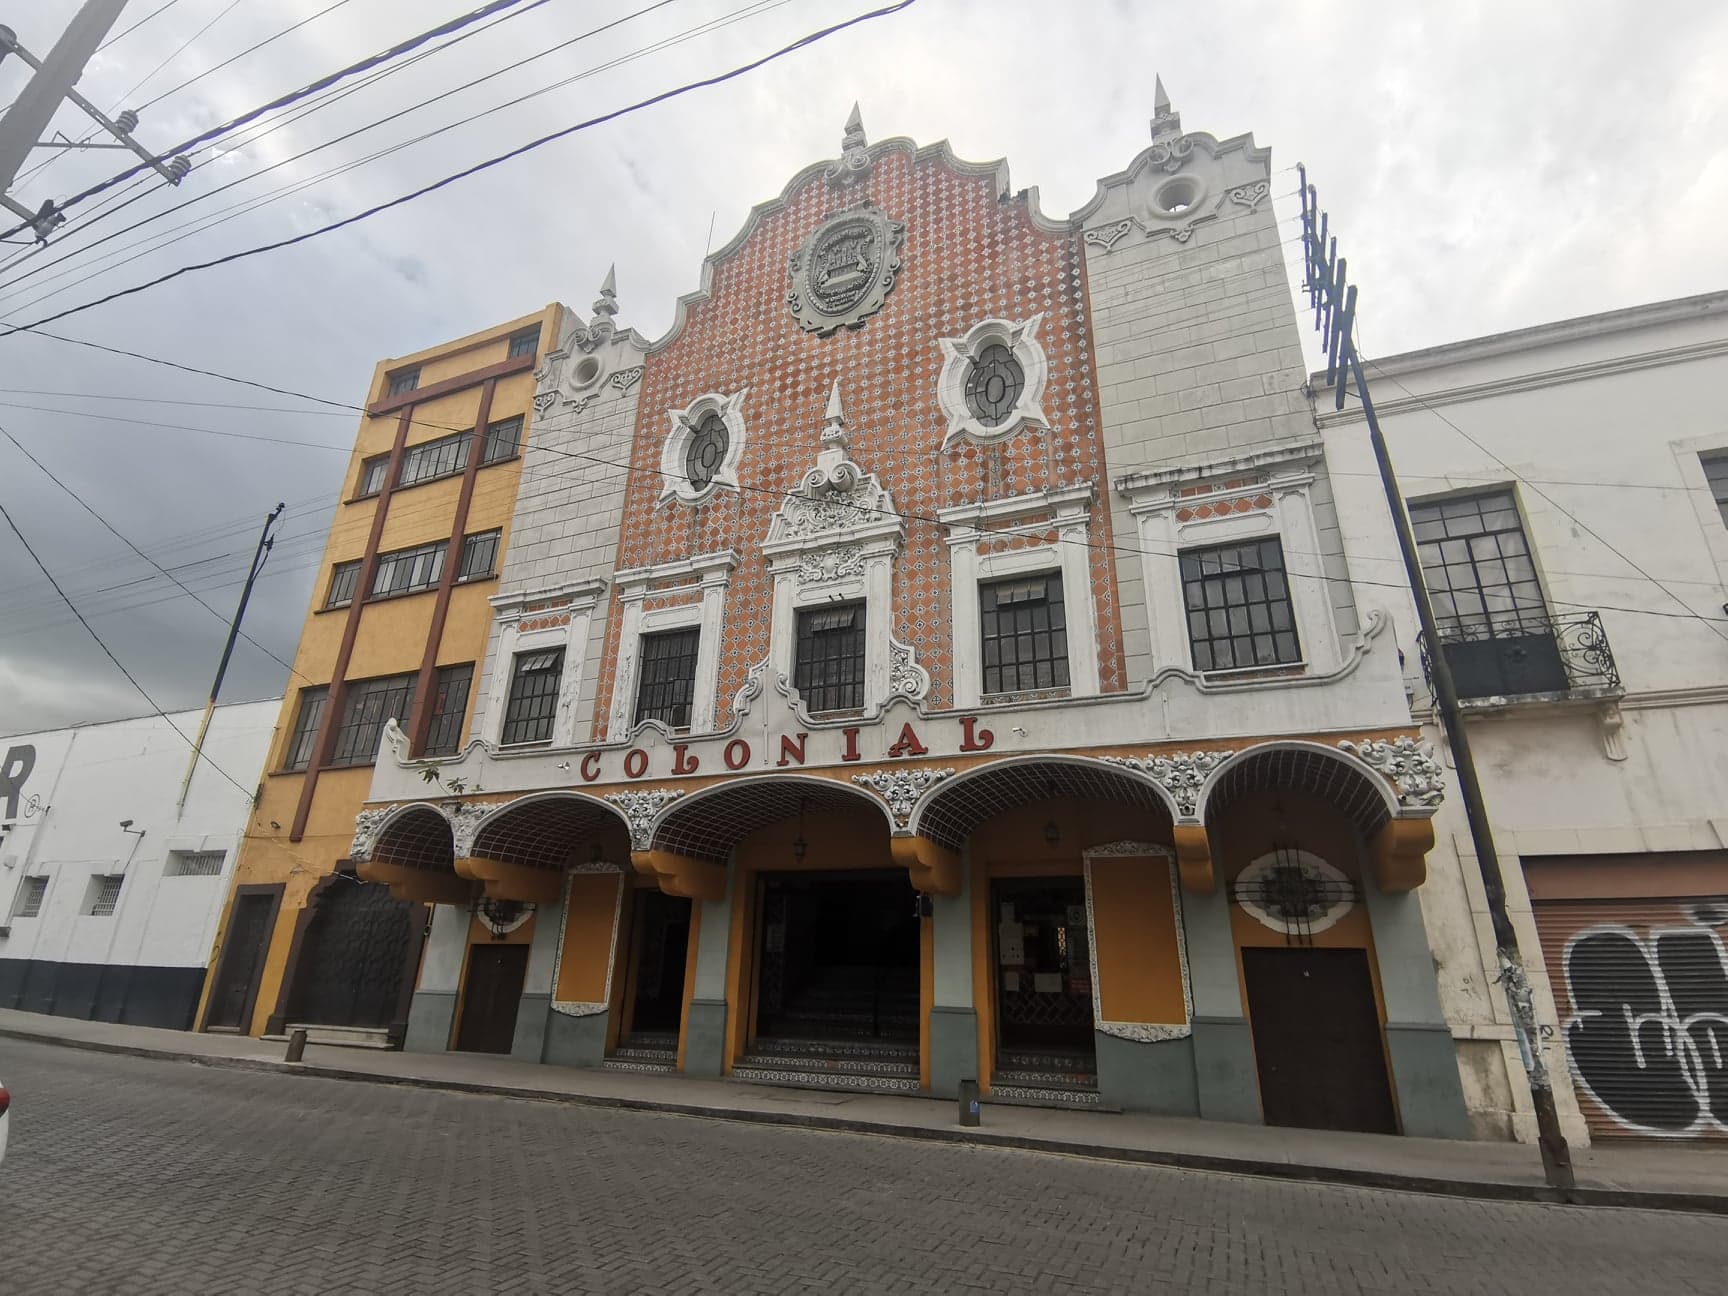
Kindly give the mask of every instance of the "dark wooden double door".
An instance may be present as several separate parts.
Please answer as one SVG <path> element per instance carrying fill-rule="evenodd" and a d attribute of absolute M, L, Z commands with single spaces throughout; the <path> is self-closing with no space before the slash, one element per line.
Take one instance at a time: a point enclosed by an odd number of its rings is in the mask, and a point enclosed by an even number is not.
<path fill-rule="evenodd" d="M 1270 1125 L 1383 1133 L 1398 1132 L 1378 1014 L 1365 950 L 1280 947 L 1241 950 L 1264 1119 Z"/>
<path fill-rule="evenodd" d="M 457 1050 L 503 1054 L 511 1053 L 530 946 L 525 943 L 474 944 L 470 949 L 461 1017 L 455 1046 Z"/>

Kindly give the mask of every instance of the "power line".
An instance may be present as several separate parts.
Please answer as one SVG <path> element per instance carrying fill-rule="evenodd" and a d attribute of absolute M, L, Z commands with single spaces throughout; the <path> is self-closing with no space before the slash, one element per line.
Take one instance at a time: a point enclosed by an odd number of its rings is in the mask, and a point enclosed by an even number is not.
<path fill-rule="evenodd" d="M 556 141 L 694 91 L 727 82 L 798 51 L 839 32 L 868 21 L 897 13 L 911 6 L 917 0 L 900 0 L 896 3 L 873 10 L 811 33 L 784 47 L 722 73 L 681 85 L 626 106 L 550 133 L 391 200 L 301 234 L 178 269 L 144 283 L 56 313 L 26 325 L 13 326 L 0 336 L 11 336 L 147 290 L 185 275 L 289 247 L 358 223 L 387 210 L 401 206 Z"/>
<path fill-rule="evenodd" d="M 141 112 L 239 60 L 290 34 L 304 26 L 351 2 L 351 0 L 335 0 L 331 4 L 311 15 L 237 53 L 156 96 L 139 106 L 137 111 Z"/>
<path fill-rule="evenodd" d="M 123 39 L 169 9 L 173 8 L 181 0 L 165 0 L 165 2 L 146 16 L 117 34 L 110 37 L 97 47 L 96 53 L 101 53 L 117 42 Z"/>

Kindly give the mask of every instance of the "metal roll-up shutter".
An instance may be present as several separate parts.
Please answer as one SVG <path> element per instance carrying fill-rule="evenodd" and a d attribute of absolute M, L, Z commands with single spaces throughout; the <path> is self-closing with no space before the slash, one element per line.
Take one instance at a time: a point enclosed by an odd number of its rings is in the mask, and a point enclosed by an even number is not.
<path fill-rule="evenodd" d="M 1611 900 L 1545 899 L 1535 901 L 1534 912 L 1575 1091 L 1593 1138 L 1728 1139 L 1728 895 Z"/>

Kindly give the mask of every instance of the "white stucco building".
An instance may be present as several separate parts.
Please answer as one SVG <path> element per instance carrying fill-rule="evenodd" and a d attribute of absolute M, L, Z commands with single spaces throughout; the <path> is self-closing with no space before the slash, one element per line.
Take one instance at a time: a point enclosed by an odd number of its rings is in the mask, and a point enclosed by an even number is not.
<path fill-rule="evenodd" d="M 195 710 L 0 738 L 0 1007 L 144 1025 L 188 1028 L 197 1004 L 215 925 L 275 722 L 279 699 L 218 706 L 181 814 L 175 809 L 201 712 Z"/>
<path fill-rule="evenodd" d="M 1728 293 L 1715 293 L 1466 341 L 1370 362 L 1367 378 L 1410 510 L 1468 724 L 1568 1136 L 1723 1137 L 1728 1123 L 1728 695 Z M 1439 808 L 1429 882 L 1420 894 L 1473 1119 L 1480 1134 L 1531 1136 L 1534 1126 L 1504 998 L 1493 983 L 1493 937 L 1461 801 L 1452 796 Z M 1338 490 L 1340 512 L 1358 581 L 1402 580 L 1358 407 L 1336 413 L 1328 390 L 1314 402 Z M 1396 614 L 1413 710 L 1440 743 L 1410 604 Z"/>

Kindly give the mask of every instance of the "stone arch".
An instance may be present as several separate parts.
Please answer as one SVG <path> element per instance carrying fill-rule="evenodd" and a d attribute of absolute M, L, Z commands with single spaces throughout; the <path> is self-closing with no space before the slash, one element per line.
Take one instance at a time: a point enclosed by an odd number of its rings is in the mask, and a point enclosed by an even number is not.
<path fill-rule="evenodd" d="M 393 807 L 378 828 L 364 861 L 405 868 L 444 872 L 452 870 L 454 855 L 454 837 L 450 821 L 437 807 L 421 802 Z"/>
<path fill-rule="evenodd" d="M 599 798 L 571 789 L 534 793 L 485 807 L 485 813 L 473 823 L 470 854 L 519 867 L 560 870 L 568 864 L 582 862 L 576 856 L 585 845 L 597 845 L 611 862 L 620 863 L 628 849 L 628 822 L 616 808 Z"/>
<path fill-rule="evenodd" d="M 1399 817 L 1400 807 L 1395 789 L 1383 778 L 1346 753 L 1319 743 L 1296 740 L 1282 740 L 1252 745 L 1231 755 L 1212 770 L 1201 787 L 1195 814 L 1210 830 L 1230 804 L 1250 792 L 1272 789 L 1305 792 L 1336 807 L 1357 828 L 1365 842 L 1372 842 L 1390 820 Z"/>
<path fill-rule="evenodd" d="M 891 833 L 895 825 L 884 801 L 869 792 L 835 780 L 799 774 L 776 774 L 729 780 L 714 784 L 675 802 L 661 812 L 652 829 L 651 850 L 722 864 L 733 846 L 758 829 L 802 812 L 817 813 L 868 808 L 881 817 Z"/>
<path fill-rule="evenodd" d="M 1169 794 L 1153 781 L 1123 766 L 1084 756 L 1047 754 L 1010 757 L 982 764 L 935 785 L 920 800 L 910 818 L 910 831 L 947 851 L 957 851 L 976 826 L 1004 810 L 1050 796 L 1122 802 L 1152 812 L 1173 823 L 1179 813 Z"/>

